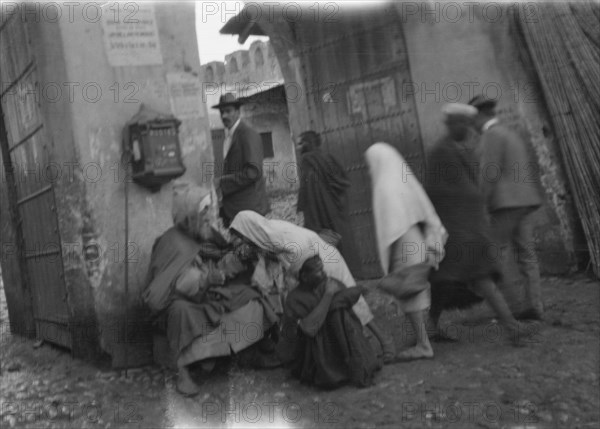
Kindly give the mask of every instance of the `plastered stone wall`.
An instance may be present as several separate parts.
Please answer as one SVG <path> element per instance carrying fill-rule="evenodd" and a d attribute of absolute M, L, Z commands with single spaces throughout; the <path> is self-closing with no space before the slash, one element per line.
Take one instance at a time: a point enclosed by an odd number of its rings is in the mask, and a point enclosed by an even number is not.
<path fill-rule="evenodd" d="M 162 63 L 155 65 L 114 67 L 108 62 L 103 44 L 102 26 L 83 21 L 61 25 L 68 79 L 77 82 L 94 82 L 108 91 L 97 103 L 74 102 L 71 110 L 73 134 L 81 165 L 90 167 L 83 171 L 85 184 L 85 210 L 81 211 L 82 241 L 97 243 L 98 254 L 86 263 L 87 273 L 94 291 L 95 305 L 101 328 L 102 348 L 119 360 L 130 355 L 131 343 L 151 335 L 143 326 L 144 309 L 139 298 L 144 285 L 152 244 L 159 235 L 172 225 L 171 210 L 171 182 L 165 185 L 156 193 L 129 181 L 121 164 L 122 148 L 122 131 L 125 124 L 143 105 L 162 113 L 172 114 L 175 94 L 170 93 L 169 77 L 178 75 L 185 79 L 200 79 L 200 64 L 195 33 L 194 5 L 189 3 L 156 4 L 155 9 Z M 202 162 L 213 160 L 206 107 L 200 102 L 196 114 L 182 119 L 179 133 L 182 155 L 186 170 L 183 178 L 197 183 L 203 180 L 200 167 Z M 126 257 L 128 261 L 128 279 L 124 277 Z M 125 206 L 126 185 L 129 200 Z M 127 231 L 128 243 L 123 240 Z M 128 214 L 127 226 L 125 220 L 126 210 Z"/>
<path fill-rule="evenodd" d="M 121 18 L 144 20 L 136 30 L 148 32 L 148 23 L 154 21 L 159 60 L 145 58 L 141 43 L 145 36 L 135 33 L 135 28 L 114 29 L 123 32 L 116 37 L 108 37 L 101 14 L 114 14 L 116 5 L 71 6 L 73 14 L 59 3 L 55 7 L 61 14 L 45 15 L 42 8 L 39 16 L 28 15 L 28 29 L 35 56 L 40 96 L 38 101 L 51 160 L 62 173 L 53 183 L 61 242 L 65 281 L 77 356 L 108 356 L 116 367 L 151 361 L 151 331 L 146 323 L 148 315 L 140 300 L 140 294 L 144 287 L 151 250 L 154 240 L 172 225 L 171 208 L 172 181 L 155 192 L 132 182 L 123 163 L 122 135 L 125 124 L 144 106 L 166 115 L 174 114 L 181 122 L 179 137 L 185 171 L 183 178 L 195 183 L 210 182 L 211 177 L 202 176 L 201 163 L 214 161 L 206 108 L 202 100 L 200 66 L 195 30 L 195 7 L 192 2 L 154 3 L 150 20 L 136 8 L 120 9 Z M 120 40 L 130 44 L 132 57 L 117 63 L 109 54 L 109 44 Z M 7 220 L 3 203 L 1 226 L 6 229 L 15 228 Z M 7 190 L 2 183 L 2 202 L 6 200 Z M 15 270 L 9 277 L 18 282 L 19 273 Z M 59 93 L 43 90 L 58 87 Z M 6 236 L 15 237 L 11 230 Z M 139 53 L 141 60 L 134 60 Z"/>

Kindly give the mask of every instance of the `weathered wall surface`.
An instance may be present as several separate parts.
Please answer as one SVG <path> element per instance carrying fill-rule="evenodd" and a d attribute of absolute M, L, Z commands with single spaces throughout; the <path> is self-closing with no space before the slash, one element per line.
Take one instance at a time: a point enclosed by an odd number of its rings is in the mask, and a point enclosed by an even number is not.
<path fill-rule="evenodd" d="M 116 15 L 116 4 L 102 8 L 98 5 L 43 8 L 33 3 L 26 18 L 18 15 L 14 19 L 27 21 L 28 46 L 32 47 L 34 60 L 29 67 L 35 70 L 36 86 L 24 87 L 25 98 L 18 100 L 21 111 L 13 109 L 4 113 L 11 124 L 25 121 L 34 111 L 41 111 L 39 136 L 45 157 L 37 155 L 38 146 L 30 145 L 33 158 L 25 167 L 37 166 L 33 176 L 43 174 L 45 181 L 51 182 L 60 239 L 61 260 L 57 257 L 56 262 L 66 287 L 65 301 L 68 305 L 73 348 L 77 356 L 97 357 L 103 353 L 110 355 L 117 366 L 140 363 L 151 358 L 149 339 L 151 333 L 143 322 L 147 316 L 139 298 L 144 285 L 152 245 L 155 239 L 171 225 L 171 183 L 165 184 L 159 192 L 152 192 L 130 181 L 122 161 L 122 133 L 124 124 L 144 106 L 165 114 L 173 114 L 181 120 L 180 137 L 183 161 L 187 170 L 183 178 L 195 182 L 212 179 L 202 176 L 201 164 L 213 160 L 206 108 L 202 102 L 200 68 L 195 31 L 194 5 L 189 3 L 155 4 L 153 13 L 136 15 L 144 6 L 120 9 L 120 19 L 139 19 L 139 27 L 126 26 L 110 38 L 101 14 Z M 8 288 L 10 314 L 27 313 L 27 297 L 21 296 L 20 283 L 23 275 L 9 245 L 2 247 L 10 252 L 2 255 L 3 278 L 11 283 Z M 15 225 L 9 215 L 10 200 L 4 169 L 0 188 L 2 243 L 13 244 L 17 236 Z M 122 48 L 121 42 L 133 49 L 119 62 L 109 55 L 109 39 Z M 135 56 L 153 44 L 140 45 L 148 33 L 158 42 L 153 58 Z M 20 325 L 26 324 L 28 317 L 10 317 Z M 125 279 L 125 259 L 130 272 Z M 24 66 L 22 59 L 13 68 Z M 3 55 L 10 50 L 3 45 Z M 27 224 L 23 228 L 40 228 Z M 125 204 L 126 187 L 129 201 Z"/>
<path fill-rule="evenodd" d="M 468 102 L 474 95 L 481 94 L 498 101 L 498 113 L 501 120 L 510 124 L 532 143 L 539 164 L 542 182 L 546 191 L 547 204 L 535 213 L 536 243 L 542 267 L 546 272 L 557 273 L 569 271 L 574 266 L 575 244 L 574 230 L 578 225 L 565 184 L 565 179 L 557 153 L 556 143 L 550 134 L 551 124 L 544 110 L 544 102 L 537 88 L 535 76 L 527 72 L 524 58 L 518 57 L 518 39 L 512 24 L 514 17 L 511 9 L 478 5 L 470 9 L 463 5 L 458 16 L 457 8 L 448 8 L 438 5 L 429 5 L 426 13 L 410 9 L 405 5 L 397 5 L 402 14 L 402 23 L 410 59 L 412 82 L 406 85 L 406 90 L 415 94 L 424 144 L 427 150 L 444 132 L 441 114 L 442 105 L 449 102 Z"/>
<path fill-rule="evenodd" d="M 219 98 L 222 94 L 229 92 L 235 93 L 239 97 L 246 97 L 261 91 L 267 90 L 283 82 L 282 74 L 273 49 L 270 43 L 257 40 L 250 45 L 249 50 L 238 50 L 224 56 L 225 62 L 213 61 L 202 65 L 200 73 L 205 91 L 204 94 L 209 113 L 210 129 L 223 128 L 218 111 L 209 107 L 218 104 Z"/>
<path fill-rule="evenodd" d="M 240 98 L 251 97 L 250 102 L 242 106 L 242 118 L 246 121 L 259 133 L 272 132 L 274 155 L 273 159 L 265 159 L 264 170 L 269 188 L 274 189 L 293 188 L 297 186 L 297 172 L 295 167 L 285 168 L 290 164 L 295 163 L 294 147 L 290 134 L 289 118 L 285 92 L 281 87 L 283 76 L 273 48 L 270 43 L 257 40 L 252 43 L 248 50 L 239 50 L 226 55 L 225 62 L 215 61 L 201 65 L 201 74 L 203 81 L 204 95 L 209 113 L 210 129 L 223 129 L 218 110 L 210 107 L 217 104 L 221 95 L 227 92 L 232 92 Z"/>
<path fill-rule="evenodd" d="M 23 16 L 17 4 L 13 21 L 25 25 L 28 37 L 19 39 L 21 45 L 32 47 L 31 59 L 22 53 L 10 53 L 16 58 L 11 65 L 11 75 L 27 66 L 35 71 L 36 82 L 11 92 L 17 107 L 3 112 L 11 126 L 29 120 L 39 110 L 39 145 L 28 145 L 33 155 L 19 169 L 37 167 L 33 173 L 18 172 L 15 180 L 42 180 L 51 183 L 54 203 L 50 210 L 56 213 L 60 243 L 32 243 L 43 247 L 53 244 L 60 247 L 62 258 L 55 258 L 66 288 L 63 302 L 67 302 L 73 351 L 79 357 L 98 357 L 107 353 L 117 366 L 142 363 L 151 359 L 150 332 L 144 322 L 147 316 L 139 298 L 144 285 L 152 245 L 155 239 L 171 225 L 171 182 L 155 193 L 130 181 L 123 163 L 122 132 L 125 124 L 143 105 L 164 114 L 173 114 L 181 120 L 179 135 L 186 172 L 183 178 L 197 183 L 211 178 L 202 176 L 201 164 L 213 161 L 207 112 L 202 97 L 193 3 L 156 4 L 147 14 L 141 10 L 147 5 L 106 5 L 52 4 L 49 8 L 31 3 Z M 21 279 L 32 273 L 22 272 L 12 246 L 17 238 L 17 229 L 9 214 L 10 199 L 4 169 L 0 188 L 2 241 L 3 245 L 2 265 L 11 315 L 20 315 L 11 319 L 23 333 L 31 333 L 31 309 L 27 309 L 29 298 L 20 291 Z M 109 28 L 103 24 L 107 17 L 119 20 L 120 27 Z M 117 61 L 115 53 L 124 46 L 131 49 Z M 3 45 L 3 58 L 15 49 Z M 125 279 L 125 259 L 130 272 Z M 3 154 L 2 161 L 7 163 L 9 157 Z M 43 157 L 36 152 L 43 148 Z M 129 201 L 125 204 L 126 188 Z"/>
<path fill-rule="evenodd" d="M 155 4 L 162 64 L 111 67 L 106 55 L 101 24 L 79 20 L 72 23 L 60 22 L 68 80 L 83 85 L 93 81 L 87 100 L 80 98 L 71 103 L 72 133 L 85 185 L 85 202 L 77 220 L 83 243 L 93 243 L 95 253 L 86 262 L 87 275 L 94 291 L 96 309 L 102 332 L 102 347 L 114 356 L 125 356 L 127 345 L 125 341 L 118 341 L 126 331 L 124 327 L 126 316 L 135 322 L 141 315 L 139 295 L 144 283 L 152 244 L 156 238 L 171 225 L 171 184 L 167 184 L 158 192 L 154 193 L 133 183 L 128 183 L 129 203 L 125 206 L 125 172 L 120 162 L 122 154 L 121 134 L 126 121 L 136 114 L 142 104 L 161 113 L 172 113 L 173 94 L 169 91 L 168 75 L 178 73 L 192 79 L 198 78 L 199 60 L 195 34 L 194 5 L 187 3 Z M 181 118 L 180 139 L 184 163 L 187 169 L 184 178 L 197 182 L 201 181 L 201 163 L 212 160 L 212 154 L 205 105 L 200 105 L 197 116 Z M 129 270 L 127 299 L 123 262 L 126 256 L 129 260 Z M 61 196 L 61 205 L 68 208 L 74 204 L 66 194 Z M 125 226 L 125 210 L 129 211 L 129 225 Z M 93 91 L 99 87 L 103 94 L 98 98 Z M 127 244 L 125 240 L 126 227 L 129 235 Z"/>
<path fill-rule="evenodd" d="M 283 77 L 285 86 L 290 130 L 293 136 L 297 136 L 301 133 L 309 129 L 310 123 L 306 98 L 307 89 L 304 82 L 302 67 L 296 44 L 295 34 L 292 32 L 288 22 L 280 19 L 266 19 L 262 14 L 259 23 L 260 27 L 270 38 L 269 44 L 273 49 Z"/>
<path fill-rule="evenodd" d="M 264 172 L 268 189 L 296 189 L 298 184 L 295 149 L 290 134 L 288 111 L 284 89 L 280 86 L 252 97 L 250 101 L 242 106 L 242 114 L 246 121 L 259 133 L 271 132 L 273 147 L 273 157 L 265 158 L 264 165 Z"/>
<path fill-rule="evenodd" d="M 62 92 L 55 103 L 49 94 L 40 96 L 40 104 L 48 137 L 51 144 L 52 161 L 61 167 L 54 185 L 55 189 L 56 207 L 62 244 L 62 261 L 64 268 L 64 278 L 68 296 L 68 305 L 72 313 L 75 339 L 74 343 L 86 357 L 94 356 L 99 348 L 100 342 L 92 277 L 89 274 L 89 258 L 94 259 L 93 255 L 86 251 L 86 247 L 89 243 L 88 235 L 93 226 L 87 205 L 86 170 L 82 163 L 76 137 L 73 133 L 75 120 L 73 113 L 76 100 L 84 101 L 82 93 L 75 90 L 70 93 Z M 63 36 L 60 25 L 40 19 L 40 25 L 30 24 L 32 44 L 36 49 L 36 53 L 42 88 L 57 84 L 64 90 L 79 84 L 79 89 L 89 81 L 83 80 L 75 81 L 69 75 L 68 66 L 65 61 L 66 47 L 63 43 L 47 43 L 52 40 L 60 41 Z"/>

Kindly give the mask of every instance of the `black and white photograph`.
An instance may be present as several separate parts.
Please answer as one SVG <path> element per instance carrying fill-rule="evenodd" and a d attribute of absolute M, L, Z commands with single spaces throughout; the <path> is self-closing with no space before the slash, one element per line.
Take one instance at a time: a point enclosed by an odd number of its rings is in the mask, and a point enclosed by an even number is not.
<path fill-rule="evenodd" d="M 0 428 L 63 429 L 355 429 L 589 429 L 600 427 L 600 5 L 598 0 L 495 1 L 403 0 L 194 1 L 190 0 L 0 1 Z"/>

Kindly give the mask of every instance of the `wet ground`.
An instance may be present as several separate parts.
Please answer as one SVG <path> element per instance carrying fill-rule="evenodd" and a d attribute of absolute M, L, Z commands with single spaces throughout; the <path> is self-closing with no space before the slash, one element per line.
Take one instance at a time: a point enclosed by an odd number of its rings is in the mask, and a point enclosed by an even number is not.
<path fill-rule="evenodd" d="M 234 362 L 224 364 L 202 380 L 203 392 L 193 399 L 183 398 L 174 391 L 174 372 L 153 367 L 124 371 L 113 371 L 72 359 L 67 352 L 8 334 L 6 327 L 6 312 L 3 304 L 2 318 L 0 398 L 1 427 L 61 428 L 264 427 L 307 427 L 364 428 L 379 427 L 436 428 L 596 428 L 599 422 L 599 343 L 600 325 L 599 304 L 600 284 L 580 274 L 566 278 L 543 278 L 547 310 L 544 323 L 524 347 L 514 347 L 503 337 L 488 308 L 483 304 L 468 311 L 443 314 L 442 324 L 448 334 L 458 338 L 458 343 L 436 343 L 434 360 L 388 365 L 378 374 L 372 387 L 360 389 L 348 386 L 332 391 L 321 391 L 298 383 L 283 369 L 257 371 L 242 369 Z M 410 341 L 409 328 L 391 306 L 376 302 L 381 296 L 367 295 L 380 322 L 402 342 Z"/>

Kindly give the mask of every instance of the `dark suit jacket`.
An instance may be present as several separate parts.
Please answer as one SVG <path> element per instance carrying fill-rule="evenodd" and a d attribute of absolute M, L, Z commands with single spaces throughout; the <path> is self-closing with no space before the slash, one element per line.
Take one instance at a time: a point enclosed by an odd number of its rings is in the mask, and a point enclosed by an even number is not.
<path fill-rule="evenodd" d="M 533 207 L 539 206 L 543 203 L 539 175 L 539 168 L 537 163 L 531 155 L 525 141 L 514 131 L 500 124 L 496 124 L 483 133 L 481 142 L 483 151 L 482 180 L 488 210 L 493 211 L 506 208 Z"/>
<path fill-rule="evenodd" d="M 232 137 L 231 145 L 227 155 L 224 160 L 223 170 L 220 185 L 223 196 L 222 209 L 224 215 L 231 220 L 242 210 L 252 210 L 262 215 L 270 212 L 270 206 L 266 192 L 266 184 L 263 175 L 263 150 L 261 136 L 242 120 L 241 120 Z"/>

